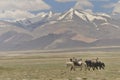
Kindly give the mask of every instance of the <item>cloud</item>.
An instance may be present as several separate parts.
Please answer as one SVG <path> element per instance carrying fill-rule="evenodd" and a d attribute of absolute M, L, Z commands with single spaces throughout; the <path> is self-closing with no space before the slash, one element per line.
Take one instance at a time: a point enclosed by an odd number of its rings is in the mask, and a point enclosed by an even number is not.
<path fill-rule="evenodd" d="M 109 9 L 115 7 L 116 4 L 114 3 L 108 3 L 110 4 L 106 4 L 101 7 L 104 8 Z"/>
<path fill-rule="evenodd" d="M 89 9 L 93 7 L 93 5 L 90 1 L 86 0 L 81 0 L 83 1 L 78 0 L 74 7 L 76 9 Z"/>
<path fill-rule="evenodd" d="M 85 0 L 57 0 L 55 1 L 62 2 L 66 2 L 77 1 L 81 1 L 81 2 Z M 89 0 L 87 1 L 99 2 L 108 2 L 110 0 Z"/>
<path fill-rule="evenodd" d="M 93 11 L 90 9 L 86 9 L 85 11 L 91 14 L 93 14 Z"/>
<path fill-rule="evenodd" d="M 90 0 L 88 1 L 99 2 L 109 2 L 111 0 Z"/>
<path fill-rule="evenodd" d="M 111 9 L 112 9 L 112 12 L 113 14 L 120 13 L 120 0 L 118 2 L 114 3 L 115 2 L 107 4 L 106 4 L 102 6 L 102 8 Z"/>
<path fill-rule="evenodd" d="M 93 7 L 93 5 L 89 0 L 57 0 L 55 1 L 62 2 L 70 2 L 74 1 L 75 2 L 76 1 L 76 3 L 74 7 L 76 9 L 87 9 L 85 8 L 89 9 Z"/>
<path fill-rule="evenodd" d="M 17 19 L 21 19 L 25 18 L 34 17 L 35 15 L 31 13 L 29 12 L 31 11 L 37 11 L 42 10 L 49 9 L 52 7 L 50 6 L 43 1 L 45 0 L 0 0 L 0 19 L 10 19 L 14 20 Z"/>
<path fill-rule="evenodd" d="M 17 9 L 22 10 L 27 10 L 32 11 L 39 10 L 50 9 L 51 7 L 42 0 L 0 0 L 0 10 L 19 10 Z"/>
<path fill-rule="evenodd" d="M 62 3 L 66 2 L 77 1 L 79 0 L 56 0 L 56 1 L 60 2 L 64 2 Z"/>
<path fill-rule="evenodd" d="M 17 20 L 27 18 L 34 17 L 35 15 L 30 13 L 30 12 L 18 10 L 14 10 L 16 11 L 4 11 L 0 13 L 0 18 L 4 19 L 8 19 Z"/>
<path fill-rule="evenodd" d="M 113 13 L 120 13 L 120 0 L 115 4 L 114 10 L 113 8 Z"/>

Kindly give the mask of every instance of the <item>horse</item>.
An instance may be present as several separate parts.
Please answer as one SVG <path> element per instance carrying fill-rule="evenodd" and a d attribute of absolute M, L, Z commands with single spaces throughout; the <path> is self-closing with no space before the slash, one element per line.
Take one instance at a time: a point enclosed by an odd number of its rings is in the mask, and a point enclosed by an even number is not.
<path fill-rule="evenodd" d="M 68 67 L 66 68 L 71 67 L 70 70 L 70 71 L 74 70 L 75 71 L 74 63 L 72 62 L 66 62 L 66 67 Z"/>
<path fill-rule="evenodd" d="M 73 62 L 66 62 L 67 68 L 70 67 L 71 67 L 70 70 L 70 71 L 74 70 L 74 72 L 76 68 L 80 68 L 81 71 L 84 67 L 86 71 L 86 66 L 87 68 L 86 64 L 80 61 L 76 62 L 72 61 Z"/>
<path fill-rule="evenodd" d="M 104 63 L 100 61 L 95 61 L 97 62 L 90 60 L 86 60 L 85 62 L 87 66 L 87 68 L 89 71 L 92 67 L 93 70 L 97 69 L 97 70 L 101 69 L 100 70 L 105 68 L 105 64 Z"/>
<path fill-rule="evenodd" d="M 93 70 L 93 64 L 91 60 L 86 60 L 85 62 L 87 66 L 87 68 L 89 71 L 92 67 Z"/>
<path fill-rule="evenodd" d="M 96 62 L 97 66 L 100 70 L 103 69 L 105 69 L 105 63 L 100 61 Z"/>

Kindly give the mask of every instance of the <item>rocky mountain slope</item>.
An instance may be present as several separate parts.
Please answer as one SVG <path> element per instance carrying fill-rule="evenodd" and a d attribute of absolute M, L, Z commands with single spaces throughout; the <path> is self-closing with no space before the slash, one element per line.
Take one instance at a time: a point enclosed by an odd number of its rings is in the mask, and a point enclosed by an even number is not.
<path fill-rule="evenodd" d="M 23 50 L 42 49 L 56 49 L 79 48 L 92 47 L 111 46 L 120 46 L 120 19 L 116 19 L 111 16 L 107 14 L 94 13 L 90 13 L 85 11 L 80 10 L 76 10 L 71 8 L 71 9 L 63 13 L 53 13 L 51 12 L 47 13 L 43 13 L 36 17 L 32 18 L 21 20 L 14 22 L 0 21 L 0 50 Z"/>

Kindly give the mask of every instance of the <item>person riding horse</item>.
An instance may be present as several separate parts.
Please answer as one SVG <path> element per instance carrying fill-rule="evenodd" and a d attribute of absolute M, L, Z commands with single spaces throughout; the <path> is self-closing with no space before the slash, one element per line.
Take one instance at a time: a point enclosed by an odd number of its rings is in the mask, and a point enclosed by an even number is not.
<path fill-rule="evenodd" d="M 70 61 L 71 62 L 67 63 L 67 67 L 68 65 L 72 67 L 71 68 L 70 70 L 74 70 L 74 72 L 76 67 L 82 68 L 80 69 L 81 71 L 84 65 L 85 67 L 85 65 L 82 61 L 82 59 L 77 59 L 74 57 L 69 59 Z"/>
<path fill-rule="evenodd" d="M 74 58 L 69 60 L 73 62 L 75 66 L 81 66 L 82 62 L 82 59 L 79 59 L 79 60 L 74 57 L 72 57 Z"/>
<path fill-rule="evenodd" d="M 86 60 L 85 62 L 89 71 L 92 67 L 93 70 L 97 69 L 98 70 L 99 69 L 101 69 L 99 70 L 104 69 L 105 65 L 104 63 L 98 60 L 98 58 L 90 60 Z"/>

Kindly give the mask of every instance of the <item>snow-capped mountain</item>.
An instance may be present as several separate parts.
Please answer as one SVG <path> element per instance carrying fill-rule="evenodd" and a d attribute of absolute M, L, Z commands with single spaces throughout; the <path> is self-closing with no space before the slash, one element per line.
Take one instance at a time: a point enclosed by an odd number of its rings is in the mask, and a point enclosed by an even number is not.
<path fill-rule="evenodd" d="M 101 16 L 106 16 L 104 15 L 97 15 L 91 14 L 87 12 L 84 11 L 74 10 L 72 7 L 69 11 L 59 17 L 58 20 L 66 19 L 67 20 L 71 20 L 75 17 L 73 16 L 76 16 L 85 21 L 94 22 L 92 21 L 98 20 L 102 20 L 107 22 L 107 19 Z M 108 17 L 108 16 L 107 15 L 107 17 Z"/>
<path fill-rule="evenodd" d="M 71 8 L 71 9 L 63 13 L 54 13 L 50 11 L 51 12 L 46 13 L 44 12 L 40 13 L 35 17 L 17 21 L 16 22 L 12 22 L 0 21 L 0 30 L 1 28 L 0 37 L 0 50 L 21 50 L 40 49 L 59 49 L 72 48 L 85 47 L 89 47 L 112 46 L 120 46 L 120 24 L 120 20 L 118 19 L 113 18 L 112 16 L 104 13 L 91 13 L 81 10 L 79 10 Z"/>
<path fill-rule="evenodd" d="M 35 17 L 34 18 L 30 18 L 22 20 L 17 21 L 13 23 L 15 25 L 23 28 L 28 30 L 32 30 L 31 31 L 39 26 L 41 26 L 47 23 L 55 20 L 57 16 L 58 18 L 59 14 L 60 13 L 54 13 L 50 11 L 51 12 L 45 13 L 44 12 L 39 14 Z"/>

